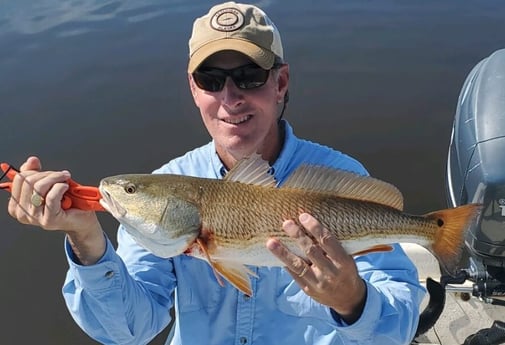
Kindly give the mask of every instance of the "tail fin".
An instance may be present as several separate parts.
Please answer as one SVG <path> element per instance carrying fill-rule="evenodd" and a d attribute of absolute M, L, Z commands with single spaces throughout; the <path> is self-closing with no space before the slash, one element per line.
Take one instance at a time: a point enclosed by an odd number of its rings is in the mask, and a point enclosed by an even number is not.
<path fill-rule="evenodd" d="M 482 205 L 478 204 L 468 204 L 459 207 L 432 212 L 426 215 L 426 217 L 434 220 L 438 223 L 439 228 L 435 235 L 431 250 L 442 266 L 449 274 L 454 274 L 458 262 L 462 253 L 464 237 L 466 231 L 469 227 L 474 219 L 479 215 Z"/>

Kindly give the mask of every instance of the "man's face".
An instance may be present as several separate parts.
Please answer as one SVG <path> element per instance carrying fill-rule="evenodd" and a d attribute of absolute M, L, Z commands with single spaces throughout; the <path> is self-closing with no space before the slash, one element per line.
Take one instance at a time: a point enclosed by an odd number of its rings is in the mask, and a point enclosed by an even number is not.
<path fill-rule="evenodd" d="M 257 152 L 263 154 L 264 158 L 273 159 L 272 154 L 277 154 L 281 144 L 279 137 L 278 124 L 279 108 L 288 86 L 289 73 L 288 66 L 284 65 L 277 69 L 271 70 L 265 84 L 259 87 L 251 89 L 242 89 L 236 86 L 231 78 L 227 77 L 223 88 L 219 91 L 205 91 L 197 86 L 191 75 L 189 77 L 191 89 L 195 103 L 200 110 L 203 121 L 209 133 L 215 141 L 218 153 L 223 160 L 230 158 L 237 160 Z M 232 69 L 252 63 L 247 57 L 239 53 L 231 51 L 224 51 L 215 54 L 204 61 L 202 66 L 208 68 Z"/>

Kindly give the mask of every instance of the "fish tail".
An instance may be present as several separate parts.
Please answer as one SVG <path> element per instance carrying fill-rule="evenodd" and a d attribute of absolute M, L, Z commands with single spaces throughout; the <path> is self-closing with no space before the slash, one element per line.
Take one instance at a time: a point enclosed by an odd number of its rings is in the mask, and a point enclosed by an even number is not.
<path fill-rule="evenodd" d="M 443 268 L 450 274 L 454 274 L 461 256 L 463 248 L 465 234 L 472 222 L 478 215 L 483 206 L 479 204 L 467 204 L 459 207 L 432 212 L 426 215 L 427 218 L 436 221 L 438 229 L 434 235 L 430 250 L 435 256 Z"/>

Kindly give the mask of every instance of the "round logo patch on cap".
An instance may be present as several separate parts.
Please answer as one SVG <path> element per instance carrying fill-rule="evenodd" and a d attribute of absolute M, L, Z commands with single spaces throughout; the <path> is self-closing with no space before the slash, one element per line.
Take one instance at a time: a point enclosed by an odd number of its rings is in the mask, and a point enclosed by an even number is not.
<path fill-rule="evenodd" d="M 210 21 L 211 25 L 215 30 L 227 32 L 238 30 L 244 23 L 244 15 L 238 10 L 234 8 L 225 8 L 220 10 L 214 14 Z"/>

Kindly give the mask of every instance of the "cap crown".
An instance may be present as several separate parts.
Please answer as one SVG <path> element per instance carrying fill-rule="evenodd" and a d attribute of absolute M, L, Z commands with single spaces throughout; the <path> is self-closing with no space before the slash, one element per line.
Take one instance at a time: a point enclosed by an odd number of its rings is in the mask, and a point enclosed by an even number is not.
<path fill-rule="evenodd" d="M 193 72 L 206 58 L 215 53 L 224 50 L 233 50 L 245 54 L 261 67 L 267 69 L 272 68 L 276 56 L 283 59 L 283 51 L 280 34 L 275 25 L 263 11 L 256 6 L 231 2 L 227 2 L 211 8 L 207 14 L 195 20 L 192 35 L 189 41 L 189 51 L 190 59 L 188 67 L 189 72 Z"/>

